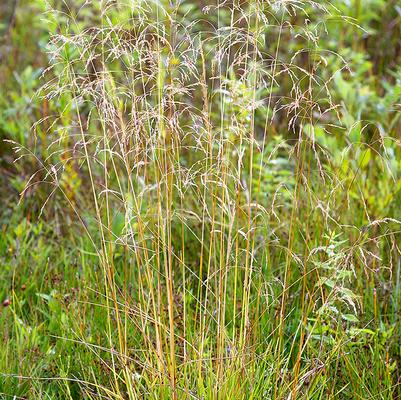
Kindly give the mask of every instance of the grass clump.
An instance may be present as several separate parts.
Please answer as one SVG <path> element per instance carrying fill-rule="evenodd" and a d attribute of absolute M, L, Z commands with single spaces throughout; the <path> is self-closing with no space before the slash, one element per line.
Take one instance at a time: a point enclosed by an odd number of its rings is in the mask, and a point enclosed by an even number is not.
<path fill-rule="evenodd" d="M 4 296 L 9 300 L 2 313 L 6 348 L 0 352 L 0 391 L 15 398 L 106 399 L 390 399 L 399 397 L 399 305 L 400 299 L 399 208 L 400 167 L 399 158 L 399 69 L 389 61 L 390 52 L 378 56 L 374 36 L 385 24 L 377 15 L 387 4 L 374 1 L 365 15 L 358 0 L 347 10 L 342 1 L 238 1 L 214 3 L 125 1 L 42 2 L 43 55 L 42 84 L 37 84 L 33 68 L 26 70 L 34 115 L 25 120 L 33 124 L 32 133 L 9 133 L 16 114 L 3 112 L 1 126 L 6 145 L 17 153 L 12 160 L 3 159 L 13 178 L 7 181 L 12 193 L 21 192 L 22 205 L 3 215 Z M 391 38 L 397 47 L 400 18 L 394 2 Z M 0 101 L 10 104 L 6 93 Z"/>

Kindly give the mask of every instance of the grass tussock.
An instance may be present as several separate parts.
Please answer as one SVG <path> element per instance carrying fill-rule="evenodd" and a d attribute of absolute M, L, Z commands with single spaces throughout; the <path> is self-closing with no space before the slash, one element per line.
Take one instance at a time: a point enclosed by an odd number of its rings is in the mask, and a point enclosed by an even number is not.
<path fill-rule="evenodd" d="M 399 397 L 400 210 L 397 206 L 400 199 L 399 124 L 399 70 L 383 55 L 380 60 L 392 70 L 389 74 L 378 61 L 358 56 L 371 48 L 367 38 L 372 34 L 359 17 L 347 15 L 342 2 L 296 0 L 200 2 L 100 1 L 45 3 L 41 20 L 47 30 L 47 63 L 33 101 L 40 105 L 29 140 L 6 136 L 7 145 L 16 151 L 15 167 L 27 172 L 17 186 L 35 218 L 20 219 L 9 240 L 3 229 L 4 251 L 12 283 L 11 296 L 2 316 L 8 325 L 5 341 L 13 340 L 12 350 L 0 352 L 0 364 L 6 367 L 0 387 L 7 394 L 28 398 L 95 399 L 391 399 Z M 384 82 L 362 81 L 375 64 Z M 20 364 L 19 357 L 34 361 L 29 367 Z M 24 270 L 22 265 L 34 257 L 34 266 Z"/>

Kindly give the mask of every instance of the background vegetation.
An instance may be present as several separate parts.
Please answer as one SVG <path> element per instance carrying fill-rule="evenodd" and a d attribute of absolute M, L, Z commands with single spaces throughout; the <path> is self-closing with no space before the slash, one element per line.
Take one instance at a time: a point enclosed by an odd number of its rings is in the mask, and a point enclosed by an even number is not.
<path fill-rule="evenodd" d="M 10 0 L 0 4 L 0 166 L 1 170 L 0 293 L 1 299 L 0 398 L 20 399 L 401 399 L 400 341 L 401 271 L 400 235 L 401 205 L 400 109 L 401 103 L 401 3 L 397 0 L 150 1 L 106 0 Z"/>

